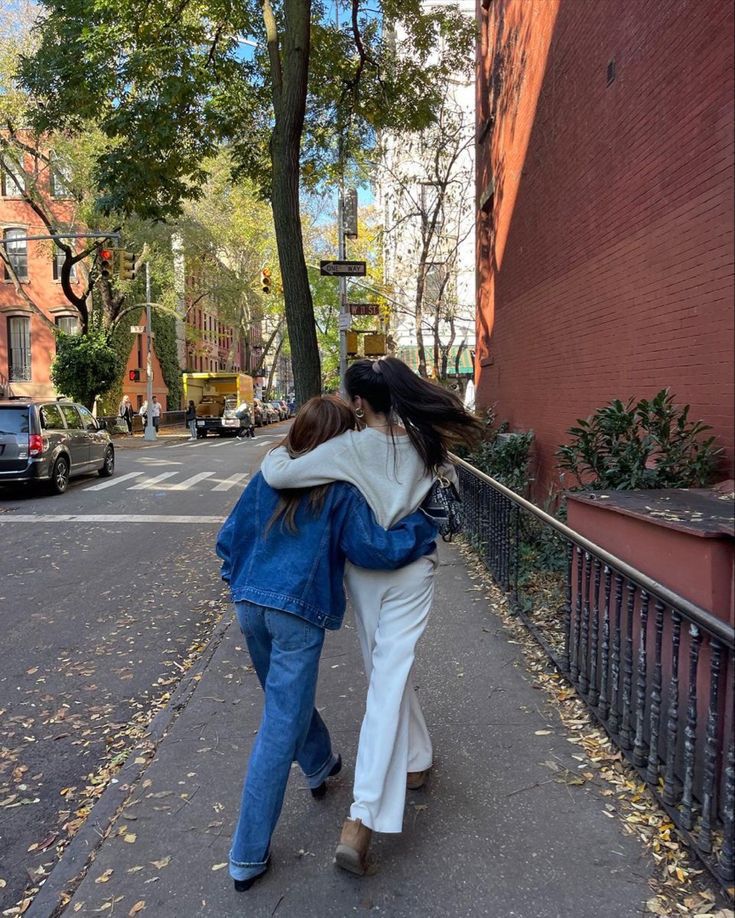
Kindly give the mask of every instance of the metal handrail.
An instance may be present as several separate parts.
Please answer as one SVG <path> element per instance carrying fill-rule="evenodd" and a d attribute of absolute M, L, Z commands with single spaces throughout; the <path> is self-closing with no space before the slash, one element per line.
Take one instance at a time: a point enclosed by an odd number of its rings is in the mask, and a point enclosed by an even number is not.
<path fill-rule="evenodd" d="M 672 606 L 692 622 L 710 633 L 731 650 L 735 650 L 735 630 L 725 622 L 718 619 L 705 609 L 688 600 L 588 539 L 529 501 L 458 456 L 450 453 L 451 460 L 457 465 L 484 481 L 528 512 L 588 552 L 597 556 L 604 564 L 615 569 L 625 576 L 639 584 L 646 592 L 654 594 L 668 605 Z"/>

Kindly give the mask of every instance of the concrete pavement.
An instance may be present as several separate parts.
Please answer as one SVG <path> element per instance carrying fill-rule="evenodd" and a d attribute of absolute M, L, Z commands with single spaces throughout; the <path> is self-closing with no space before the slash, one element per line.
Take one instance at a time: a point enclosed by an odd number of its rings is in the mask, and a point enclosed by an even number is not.
<path fill-rule="evenodd" d="M 323 801 L 314 801 L 294 773 L 274 840 L 270 873 L 246 894 L 235 894 L 225 865 L 247 757 L 260 718 L 261 693 L 229 610 L 209 661 L 151 756 L 144 755 L 129 789 L 115 791 L 119 812 L 64 913 L 173 916 L 266 916 L 320 918 L 372 912 L 397 918 L 444 916 L 517 916 L 523 918 L 625 918 L 643 913 L 651 870 L 638 842 L 604 812 L 603 800 L 592 785 L 577 786 L 554 781 L 548 763 L 573 772 L 581 766 L 554 709 L 548 707 L 488 603 L 469 587 L 466 565 L 456 547 L 442 546 L 434 612 L 417 661 L 418 689 L 435 744 L 436 764 L 427 788 L 409 794 L 403 835 L 378 837 L 374 845 L 378 872 L 360 881 L 337 870 L 332 863 L 334 845 L 349 805 L 352 768 L 365 688 L 356 638 L 351 625 L 328 637 L 323 658 L 318 703 L 346 764 Z M 27 915 L 48 917 L 61 892 L 53 873 Z"/>

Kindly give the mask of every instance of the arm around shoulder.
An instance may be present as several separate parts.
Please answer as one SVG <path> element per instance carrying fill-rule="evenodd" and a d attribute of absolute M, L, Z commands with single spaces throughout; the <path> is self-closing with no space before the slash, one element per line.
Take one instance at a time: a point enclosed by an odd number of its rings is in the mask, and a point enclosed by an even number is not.
<path fill-rule="evenodd" d="M 273 488 L 278 489 L 312 487 L 344 479 L 341 459 L 344 454 L 345 443 L 342 435 L 324 443 L 302 456 L 292 459 L 285 447 L 278 447 L 269 452 L 262 461 L 261 471 L 267 483 Z"/>

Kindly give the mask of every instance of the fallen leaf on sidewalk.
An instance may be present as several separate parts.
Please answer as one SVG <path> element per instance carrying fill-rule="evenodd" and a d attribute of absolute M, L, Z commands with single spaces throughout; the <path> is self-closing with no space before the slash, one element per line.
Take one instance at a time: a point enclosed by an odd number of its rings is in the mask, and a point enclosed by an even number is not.
<path fill-rule="evenodd" d="M 551 735 L 553 731 L 549 730 L 538 730 L 534 732 L 534 735 L 541 736 Z"/>
<path fill-rule="evenodd" d="M 136 866 L 129 868 L 125 871 L 129 874 L 133 874 L 138 872 L 144 869 L 145 868 L 141 865 L 142 866 Z"/>
<path fill-rule="evenodd" d="M 212 871 L 217 871 L 227 866 L 227 862 L 223 862 L 223 863 L 216 864 L 211 867 Z"/>
<path fill-rule="evenodd" d="M 135 843 L 137 839 L 137 835 L 134 833 L 126 833 L 123 837 L 123 841 L 130 844 Z"/>
<path fill-rule="evenodd" d="M 107 883 L 111 877 L 114 871 L 112 867 L 106 870 L 94 881 L 96 884 Z"/>
<path fill-rule="evenodd" d="M 169 864 L 171 860 L 171 856 L 167 856 L 159 860 L 155 860 L 150 863 L 158 869 L 165 868 Z"/>
<path fill-rule="evenodd" d="M 135 918 L 133 917 L 145 908 L 145 900 L 139 900 L 133 905 L 128 914 L 128 918 Z"/>

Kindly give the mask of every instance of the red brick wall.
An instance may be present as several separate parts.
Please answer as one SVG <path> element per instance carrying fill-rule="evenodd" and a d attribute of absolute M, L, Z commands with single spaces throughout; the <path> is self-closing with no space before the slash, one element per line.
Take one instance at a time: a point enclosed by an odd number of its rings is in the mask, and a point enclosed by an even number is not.
<path fill-rule="evenodd" d="M 536 431 L 539 482 L 536 497 L 541 499 L 556 478 L 554 452 L 572 423 L 614 397 L 647 397 L 668 385 L 680 401 L 692 403 L 692 415 L 712 425 L 727 453 L 730 476 L 733 458 L 733 8 L 729 0 L 597 0 L 593 5 L 566 0 L 491 0 L 487 12 L 478 4 L 481 28 L 478 92 L 478 197 L 494 182 L 495 193 L 480 216 L 478 252 L 478 400 L 481 405 L 497 404 L 498 415 L 514 428 Z M 609 61 L 615 60 L 616 77 L 608 86 Z M 489 115 L 494 125 L 481 136 Z"/>

